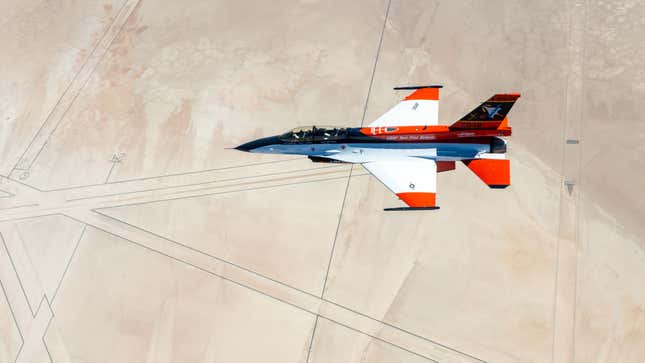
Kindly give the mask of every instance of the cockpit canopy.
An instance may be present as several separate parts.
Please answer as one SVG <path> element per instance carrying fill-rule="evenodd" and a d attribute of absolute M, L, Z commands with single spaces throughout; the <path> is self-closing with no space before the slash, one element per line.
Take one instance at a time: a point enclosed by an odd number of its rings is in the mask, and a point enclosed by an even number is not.
<path fill-rule="evenodd" d="M 297 127 L 279 136 L 280 140 L 290 143 L 304 143 L 321 142 L 337 140 L 347 137 L 347 128 L 340 128 L 332 126 L 308 126 L 306 127 Z"/>

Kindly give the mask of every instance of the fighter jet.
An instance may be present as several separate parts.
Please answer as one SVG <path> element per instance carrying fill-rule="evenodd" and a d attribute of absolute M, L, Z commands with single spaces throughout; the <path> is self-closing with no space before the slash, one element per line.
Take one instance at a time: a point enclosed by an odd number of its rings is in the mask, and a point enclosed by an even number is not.
<path fill-rule="evenodd" d="M 283 134 L 259 139 L 240 145 L 235 149 L 255 153 L 292 154 L 305 155 L 314 162 L 361 164 L 364 168 L 400 198 L 409 207 L 385 209 L 394 210 L 438 209 L 436 202 L 436 185 L 437 173 L 454 170 L 456 161 L 461 161 L 490 188 L 507 188 L 510 184 L 510 161 L 504 157 L 507 149 L 505 137 L 512 136 L 507 115 L 521 94 L 517 93 L 496 94 L 451 125 L 438 125 L 439 93 L 441 85 L 397 87 L 394 90 L 411 90 L 412 92 L 400 102 L 366 127 L 337 127 L 321 126 L 297 127 Z"/>

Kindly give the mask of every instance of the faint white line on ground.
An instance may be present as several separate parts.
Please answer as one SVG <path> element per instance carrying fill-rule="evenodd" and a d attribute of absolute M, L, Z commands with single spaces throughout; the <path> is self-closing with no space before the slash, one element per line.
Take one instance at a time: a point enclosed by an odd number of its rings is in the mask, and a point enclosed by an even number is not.
<path fill-rule="evenodd" d="M 335 168 L 339 168 L 339 166 L 326 166 L 326 167 L 302 169 L 280 172 L 247 176 L 215 180 L 196 183 L 183 184 L 181 185 L 167 186 L 155 188 L 145 189 L 115 193 L 103 194 L 67 199 L 68 202 L 116 196 L 119 196 L 136 193 L 141 193 L 190 187 L 193 186 L 203 186 L 203 185 L 251 179 L 273 176 L 298 173 L 305 171 L 315 171 L 323 169 Z M 310 175 L 305 175 L 297 177 L 306 177 Z"/>
<path fill-rule="evenodd" d="M 480 359 L 435 341 L 351 309 L 332 301 L 326 300 L 306 291 L 299 289 L 227 260 L 207 253 L 108 215 L 95 211 L 96 215 L 86 211 L 76 211 L 68 217 L 140 246 L 219 277 L 243 287 L 248 288 L 263 295 L 332 321 L 392 345 L 415 352 L 419 355 L 432 360 L 436 360 L 442 357 L 448 357 L 452 359 L 482 362 Z M 223 268 L 222 263 L 234 268 Z"/>
<path fill-rule="evenodd" d="M 578 257 L 579 241 L 579 212 L 580 192 L 579 188 L 573 188 L 574 182 L 579 184 L 581 151 L 579 144 L 581 125 L 584 114 L 584 73 L 586 52 L 587 3 L 583 0 L 575 0 L 566 4 L 570 13 L 567 44 L 569 53 L 569 71 L 566 78 L 562 135 L 563 147 L 561 163 L 562 173 L 558 219 L 558 233 L 556 243 L 553 319 L 552 362 L 568 362 L 575 361 L 575 342 Z"/>
<path fill-rule="evenodd" d="M 99 183 L 64 187 L 49 189 L 42 189 L 35 186 L 26 184 L 18 180 L 10 178 L 5 179 L 22 184 L 28 187 L 41 192 L 55 192 L 62 191 L 77 190 L 108 185 L 128 184 L 155 179 L 166 179 L 190 175 L 201 174 L 205 174 L 210 172 L 227 170 L 241 168 L 259 166 L 270 164 L 284 163 L 302 160 L 304 158 L 301 157 L 297 158 L 293 158 L 285 160 L 280 160 L 264 162 L 243 164 L 224 167 L 207 169 L 191 171 L 161 175 L 128 179 L 120 180 L 104 183 Z"/>
<path fill-rule="evenodd" d="M 321 291 L 320 297 L 324 298 L 325 291 L 331 266 L 332 265 L 335 248 L 339 232 L 350 183 L 355 165 L 353 163 L 350 168 L 349 174 L 339 213 L 337 226 L 331 248 L 330 255 Z M 374 78 L 383 40 L 385 30 L 389 14 L 391 4 L 391 0 L 389 0 L 387 6 L 377 49 L 371 75 L 361 121 L 361 128 L 364 124 L 365 118 L 373 84 L 373 80 Z"/>
<path fill-rule="evenodd" d="M 68 261 L 61 277 L 53 294 L 51 298 L 51 302 L 53 303 L 64 280 L 68 270 L 76 254 L 79 245 L 85 234 L 87 226 L 88 225 L 84 224 L 83 228 L 72 253 Z"/>
<path fill-rule="evenodd" d="M 315 335 L 318 322 L 320 316 L 317 313 L 316 315 L 314 325 L 312 331 L 311 337 L 310 339 L 309 346 L 306 358 L 306 363 L 309 363 L 311 352 L 312 348 L 314 344 Z"/>
<path fill-rule="evenodd" d="M 52 109 L 47 117 L 36 133 L 16 164 L 12 167 L 11 175 L 18 171 L 29 170 L 40 154 L 56 130 L 68 111 L 74 103 L 91 78 L 94 72 L 104 57 L 107 53 L 113 42 L 117 38 L 133 11 L 136 7 L 140 0 L 127 0 L 123 5 L 106 31 L 101 38 L 96 44 L 83 64 Z"/>

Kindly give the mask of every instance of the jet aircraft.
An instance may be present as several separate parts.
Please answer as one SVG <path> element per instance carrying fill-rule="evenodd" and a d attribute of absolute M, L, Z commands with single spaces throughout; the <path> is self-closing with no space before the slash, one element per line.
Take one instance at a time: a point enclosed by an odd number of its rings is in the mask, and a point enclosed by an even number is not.
<path fill-rule="evenodd" d="M 409 95 L 366 127 L 333 127 L 323 126 L 297 127 L 283 134 L 257 139 L 238 146 L 238 150 L 255 153 L 292 154 L 305 155 L 314 162 L 343 163 L 360 164 L 404 202 L 409 207 L 401 208 L 389 208 L 385 210 L 439 209 L 436 203 L 436 173 L 454 170 L 456 161 L 461 161 L 490 188 L 507 188 L 510 184 L 510 161 L 504 157 L 507 149 L 505 137 L 512 136 L 507 115 L 521 94 L 517 93 L 496 94 L 451 125 L 438 125 L 439 85 L 426 86 L 398 87 L 394 90 L 412 90 Z"/>

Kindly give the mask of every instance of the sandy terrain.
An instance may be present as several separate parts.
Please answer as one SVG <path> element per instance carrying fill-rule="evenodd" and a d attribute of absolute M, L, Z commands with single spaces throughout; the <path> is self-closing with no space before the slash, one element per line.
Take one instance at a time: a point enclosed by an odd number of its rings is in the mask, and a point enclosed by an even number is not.
<path fill-rule="evenodd" d="M 641 362 L 645 360 L 645 224 L 645 145 L 645 121 L 640 110 L 645 94 L 645 5 L 636 1 L 407 1 L 400 0 L 316 1 L 237 1 L 103 0 L 99 2 L 10 0 L 0 4 L 3 79 L 0 94 L 0 362 L 573 362 Z M 294 156 L 251 155 L 226 148 L 303 124 L 365 126 L 404 96 L 392 86 L 442 83 L 440 118 L 447 125 L 496 92 L 522 92 L 509 118 L 514 132 L 509 144 L 513 185 L 506 190 L 490 190 L 464 166 L 438 176 L 438 211 L 395 213 L 382 210 L 402 203 L 360 166 L 314 164 Z"/>

